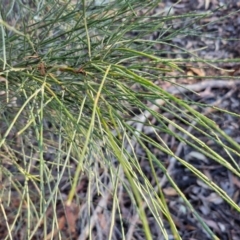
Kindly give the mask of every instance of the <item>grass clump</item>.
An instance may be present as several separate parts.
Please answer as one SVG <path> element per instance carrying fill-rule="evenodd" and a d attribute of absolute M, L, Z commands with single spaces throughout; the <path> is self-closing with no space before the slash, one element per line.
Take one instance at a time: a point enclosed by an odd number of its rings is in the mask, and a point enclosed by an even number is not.
<path fill-rule="evenodd" d="M 179 152 L 185 145 L 221 165 L 235 175 L 240 176 L 239 167 L 234 157 L 239 157 L 240 146 L 223 131 L 206 115 L 211 106 L 180 98 L 163 86 L 168 83 L 176 88 L 180 87 L 180 83 L 171 81 L 166 74 L 174 72 L 181 76 L 185 75 L 184 66 L 189 61 L 198 64 L 202 62 L 205 67 L 211 67 L 215 63 L 199 58 L 197 54 L 169 42 L 177 36 L 196 35 L 201 32 L 201 28 L 195 28 L 194 23 L 212 13 L 196 14 L 172 15 L 171 9 L 153 13 L 160 1 L 112 1 L 103 4 L 92 1 L 32 1 L 25 4 L 20 1 L 6 1 L 5 7 L 1 6 L 1 79 L 1 136 L 0 140 L 1 156 L 1 220 L 1 224 L 5 229 L 2 234 L 2 239 L 67 239 L 71 237 L 81 239 L 156 239 L 160 236 L 164 239 L 181 239 L 181 234 L 178 230 L 163 190 L 163 186 L 170 185 L 181 199 L 183 209 L 193 216 L 211 239 L 218 239 L 217 235 L 207 225 L 177 184 L 171 172 L 171 166 L 178 162 L 210 188 L 237 212 L 239 207 L 218 184 L 210 179 L 171 147 L 163 136 L 167 134 L 179 144 Z M 200 138 L 197 134 L 201 134 L 226 152 L 231 161 L 227 160 Z M 184 28 L 174 28 L 174 21 L 188 20 Z M 158 36 L 151 38 L 154 31 L 158 31 Z M 179 53 L 187 58 L 179 59 Z M 175 48 L 174 52 L 165 50 Z"/>

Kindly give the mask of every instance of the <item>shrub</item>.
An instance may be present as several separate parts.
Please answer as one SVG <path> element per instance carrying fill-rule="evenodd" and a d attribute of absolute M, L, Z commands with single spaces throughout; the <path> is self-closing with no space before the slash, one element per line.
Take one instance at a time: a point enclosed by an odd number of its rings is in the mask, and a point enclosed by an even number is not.
<path fill-rule="evenodd" d="M 194 158 L 204 163 L 216 163 L 236 176 L 240 175 L 237 159 L 240 155 L 239 144 L 218 126 L 212 110 L 238 118 L 239 114 L 227 112 L 219 107 L 216 102 L 205 104 L 193 99 L 194 93 L 208 88 L 199 84 L 199 78 L 210 80 L 209 76 L 188 76 L 185 70 L 190 67 L 195 72 L 200 69 L 217 67 L 217 61 L 202 58 L 171 40 L 178 38 L 182 39 L 187 36 L 197 37 L 203 33 L 203 25 L 195 24 L 212 13 L 188 13 L 181 15 L 173 15 L 173 8 L 161 9 L 160 1 L 113 1 L 96 4 L 92 1 L 29 1 L 27 5 L 20 1 L 5 1 L 1 8 L 1 84 L 1 136 L 0 140 L 1 154 L 1 217 L 2 239 L 38 239 L 66 238 L 93 239 L 159 239 L 160 235 L 164 239 L 181 239 L 181 233 L 176 222 L 176 213 L 169 208 L 169 194 L 177 198 L 179 214 L 188 214 L 198 221 L 200 227 L 210 239 L 218 239 L 216 234 L 203 219 L 186 194 L 182 191 L 173 169 L 183 169 L 197 179 L 219 199 L 223 200 L 238 212 L 239 207 L 220 185 L 188 160 Z M 181 79 L 191 79 L 196 83 L 192 89 L 182 85 Z M 235 82 L 217 82 L 229 87 L 237 83 Z M 213 88 L 217 81 L 210 81 L 206 84 Z M 178 24 L 185 20 L 184 28 Z M 221 156 L 222 149 L 227 156 Z"/>

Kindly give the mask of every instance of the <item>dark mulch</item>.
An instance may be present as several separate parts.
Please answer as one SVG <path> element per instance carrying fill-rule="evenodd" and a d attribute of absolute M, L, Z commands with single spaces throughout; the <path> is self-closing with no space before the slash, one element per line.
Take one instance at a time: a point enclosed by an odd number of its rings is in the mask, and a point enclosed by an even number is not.
<path fill-rule="evenodd" d="M 203 89 L 199 87 L 198 95 L 188 92 L 183 94 L 179 91 L 178 96 L 185 100 L 206 104 L 218 103 L 218 107 L 235 113 L 240 115 L 240 84 L 234 85 L 230 88 L 224 85 L 218 86 L 219 80 L 224 79 L 227 81 L 234 80 L 239 80 L 239 75 L 240 63 L 234 63 L 240 56 L 239 48 L 240 50 L 240 1 L 203 0 L 193 1 L 184 0 L 174 6 L 171 13 L 179 15 L 188 13 L 192 11 L 199 13 L 206 13 L 210 10 L 214 12 L 212 15 L 201 18 L 192 24 L 188 18 L 175 20 L 166 24 L 172 25 L 174 30 L 177 30 L 185 25 L 190 24 L 193 31 L 192 36 L 184 36 L 175 38 L 169 42 L 186 49 L 190 52 L 194 52 L 203 59 L 216 60 L 232 59 L 232 61 L 215 65 L 222 69 L 218 69 L 211 67 L 207 68 L 200 64 L 186 63 L 182 66 L 185 71 L 185 76 L 178 77 L 179 73 L 168 73 L 164 76 L 174 82 L 184 84 L 191 86 L 193 83 L 200 86 L 203 82 L 208 81 L 213 84 Z M 240 217 L 239 213 L 234 212 L 224 201 L 207 186 L 198 179 L 185 167 L 181 163 L 176 162 L 171 172 L 174 179 L 179 187 L 206 223 L 220 239 L 240 239 L 240 228 L 239 230 Z M 219 186 L 238 204 L 240 203 L 239 192 L 240 194 L 240 179 L 216 162 L 207 158 L 201 153 L 188 146 L 183 146 L 178 154 L 178 156 L 184 159 L 206 175 L 215 183 Z M 210 239 L 205 232 L 200 229 L 199 225 L 190 212 L 185 207 L 177 193 L 173 191 L 170 185 L 166 183 L 163 188 L 165 193 L 170 210 L 174 216 L 174 220 L 180 232 L 183 239 Z M 206 112 L 206 108 L 197 108 L 206 116 L 215 121 L 222 130 L 240 144 L 240 118 L 217 110 Z M 204 136 L 193 130 L 192 133 L 217 152 L 225 159 L 231 162 L 229 156 L 225 150 L 215 143 Z M 188 55 L 171 46 L 157 46 L 158 49 L 165 50 L 165 56 L 179 58 L 190 57 Z M 179 147 L 180 143 L 172 137 L 162 134 L 162 139 L 168 139 L 169 146 L 176 152 Z M 166 163 L 171 160 L 168 157 L 154 149 L 153 146 L 149 146 L 159 159 Z M 173 1 L 165 0 L 156 11 L 166 8 L 168 10 L 171 5 L 178 1 Z M 240 165 L 240 157 L 233 156 L 237 164 Z M 184 124 L 175 119 L 183 128 Z M 159 34 L 155 33 L 153 38 L 157 38 Z M 191 79 L 191 76 L 198 76 L 199 78 Z M 161 78 L 158 83 L 163 86 Z M 221 79 L 213 76 L 220 75 Z M 174 120 L 174 116 L 170 116 Z"/>

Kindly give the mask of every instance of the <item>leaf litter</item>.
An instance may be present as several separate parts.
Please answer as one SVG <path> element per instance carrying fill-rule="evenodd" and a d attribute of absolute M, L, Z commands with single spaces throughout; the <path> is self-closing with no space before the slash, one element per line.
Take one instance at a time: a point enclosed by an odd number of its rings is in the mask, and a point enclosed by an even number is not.
<path fill-rule="evenodd" d="M 240 7 L 238 1 L 210 0 L 187 1 L 182 0 L 172 8 L 171 14 L 183 14 L 193 10 L 200 13 L 210 10 L 218 9 L 213 16 L 201 19 L 199 25 L 205 24 L 203 31 L 207 33 L 199 39 L 191 35 L 180 39 L 174 38 L 171 42 L 181 47 L 186 46 L 189 52 L 196 51 L 199 57 L 215 60 L 228 58 L 233 59 L 239 58 L 239 41 L 225 39 L 233 36 L 239 40 L 240 34 L 240 13 L 235 11 L 236 7 Z M 207 104 L 217 103 L 217 107 L 240 114 L 240 89 L 239 82 L 234 80 L 239 76 L 239 63 L 219 63 L 219 69 L 213 68 L 205 68 L 200 64 L 182 64 L 186 74 L 182 77 L 177 77 L 179 73 L 165 72 L 166 77 L 179 84 L 183 84 L 187 88 L 179 89 L 171 83 L 163 86 L 167 91 L 184 99 L 191 100 Z M 158 158 L 163 160 L 175 181 L 194 207 L 203 218 L 207 225 L 222 239 L 229 239 L 238 240 L 240 235 L 239 226 L 240 216 L 236 213 L 214 192 L 207 185 L 197 178 L 177 161 L 173 161 L 153 146 L 148 146 Z M 240 180 L 225 168 L 208 158 L 202 153 L 192 149 L 188 146 L 182 144 L 171 135 L 159 133 L 176 154 L 192 164 L 220 186 L 233 198 L 236 203 L 240 204 Z M 68 188 L 67 182 L 62 180 L 62 199 L 58 199 L 56 206 L 58 221 L 55 229 L 49 229 L 48 238 L 57 238 L 60 230 L 67 240 L 70 235 L 72 239 L 88 239 L 89 233 L 86 222 L 86 203 L 74 202 L 69 207 L 64 204 L 66 197 L 65 193 Z M 164 179 L 163 175 L 159 171 L 159 177 L 171 213 L 183 239 L 209 239 L 206 233 L 202 231 L 198 223 L 187 209 L 174 189 Z M 110 213 L 113 208 L 111 204 L 111 196 L 106 190 L 104 195 L 100 196 L 96 194 L 92 198 L 92 202 L 90 208 L 92 213 L 91 228 L 96 239 L 106 239 L 110 224 Z M 118 194 L 126 232 L 127 239 L 144 239 L 141 233 L 141 224 L 127 193 L 122 188 Z M 202 112 L 217 123 L 220 128 L 240 144 L 240 119 L 219 110 Z M 13 196 L 3 197 L 0 203 L 6 205 L 0 216 L 7 215 L 9 224 L 14 222 L 16 211 L 22 203 L 23 208 L 27 206 L 20 194 L 14 193 Z M 200 139 L 216 151 L 222 151 L 218 154 L 229 160 L 227 152 L 223 149 L 218 147 L 215 143 L 207 138 L 196 133 Z M 87 178 L 83 176 L 78 187 L 77 194 L 84 200 L 86 196 L 88 182 Z M 148 168 L 148 163 L 145 158 L 143 150 L 137 149 L 143 155 L 139 158 L 139 162 L 150 180 L 152 179 L 151 172 Z M 167 52 L 166 57 L 178 57 L 182 58 L 186 57 L 176 49 L 166 46 L 156 46 L 156 48 L 165 47 Z M 158 232 L 158 228 L 149 213 L 148 218 L 155 239 L 162 239 L 161 233 Z M 120 224 L 120 216 L 117 217 L 114 229 L 115 234 L 113 239 L 121 239 Z M 155 11 L 167 9 L 176 1 L 164 0 Z M 7 227 L 5 220 L 1 216 L 0 231 L 2 239 L 6 236 Z M 24 239 L 27 229 L 23 229 L 12 233 L 20 239 Z M 177 20 L 174 24 L 175 30 L 186 22 Z M 51 218 L 54 210 L 50 207 L 46 212 L 47 218 Z M 7 181 L 1 182 L 1 190 L 9 188 Z M 144 128 L 144 132 L 150 136 L 154 135 L 151 129 Z M 222 81 L 211 76 L 226 76 L 227 80 Z M 32 201 L 37 197 L 33 190 L 30 194 Z M 20 139 L 18 148 L 22 148 L 21 141 L 27 141 L 27 139 Z M 8 163 L 9 171 L 14 170 L 14 166 Z M 17 183 L 24 184 L 23 179 L 19 178 Z M 1 122 L 1 131 L 4 132 L 5 127 Z M 52 132 L 54 128 L 51 124 L 47 124 Z M 218 19 L 222 16 L 228 16 L 222 21 Z M 49 162 L 53 155 L 48 154 Z M 21 221 L 25 221 L 23 212 Z M 164 84 L 160 80 L 158 85 Z M 175 116 L 167 116 L 173 119 Z M 190 129 L 194 135 L 194 129 Z M 199 27 L 196 22 L 195 28 Z M 159 123 L 152 119 L 155 124 Z M 228 78 L 232 77 L 234 82 Z M 169 238 L 172 239 L 169 231 Z M 10 136 L 14 138 L 14 133 Z M 211 24 L 212 20 L 216 23 Z M 4 152 L 9 151 L 5 148 Z M 202 109 L 196 106 L 201 111 Z"/>

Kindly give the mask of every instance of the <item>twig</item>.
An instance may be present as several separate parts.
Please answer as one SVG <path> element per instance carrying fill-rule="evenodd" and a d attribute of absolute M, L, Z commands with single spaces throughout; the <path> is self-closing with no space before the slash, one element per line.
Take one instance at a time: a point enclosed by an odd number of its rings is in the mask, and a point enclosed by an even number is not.
<path fill-rule="evenodd" d="M 234 87 L 238 84 L 240 84 L 240 80 L 207 80 L 209 81 L 205 81 L 199 82 L 195 84 L 186 85 L 172 86 L 166 89 L 167 92 L 172 94 L 174 95 L 188 92 L 190 91 L 195 92 L 202 91 L 207 88 L 211 88 L 209 89 L 216 88 L 230 88 Z"/>
<path fill-rule="evenodd" d="M 208 88 L 209 90 L 213 88 L 232 88 L 236 86 L 238 84 L 240 84 L 240 80 L 231 80 L 227 81 L 223 80 L 208 80 L 210 81 L 206 81 L 200 82 L 195 84 L 187 85 L 172 86 L 164 90 L 173 95 L 180 94 L 182 94 L 188 92 L 195 92 L 202 91 Z M 131 120 L 127 122 L 130 126 L 131 125 L 135 126 L 137 131 L 141 132 L 146 121 L 151 115 L 151 114 L 152 113 L 147 110 L 146 110 L 141 114 L 136 116 Z M 165 101 L 161 99 L 157 99 L 154 104 L 149 107 L 151 111 L 159 111 L 159 105 L 164 105 Z"/>
<path fill-rule="evenodd" d="M 107 187 L 107 191 L 103 194 L 101 199 L 94 212 L 91 217 L 90 222 L 90 226 L 87 225 L 83 230 L 78 238 L 78 240 L 86 240 L 88 238 L 89 234 L 89 230 L 92 230 L 98 219 L 98 215 L 105 209 L 107 208 L 107 203 L 111 193 L 110 189 L 112 189 L 112 185 L 111 182 L 110 182 Z"/>
<path fill-rule="evenodd" d="M 225 87 L 228 88 L 232 87 L 236 85 L 236 83 L 240 83 L 240 80 L 233 82 L 235 81 L 228 81 L 230 82 L 213 80 L 211 81 L 197 84 L 187 85 L 187 88 L 180 89 L 176 89 L 176 87 L 170 87 L 170 88 L 166 90 L 172 94 L 174 94 L 181 93 L 189 91 L 201 91 L 205 89 L 210 87 L 211 88 L 215 87 L 217 88 L 221 88 Z M 150 115 L 150 111 L 145 111 L 144 113 L 138 116 L 137 117 L 139 121 L 144 121 L 140 123 L 138 121 L 137 125 L 136 125 L 138 129 L 136 130 L 140 131 L 143 128 L 144 124 L 143 124 L 147 119 Z M 131 223 L 131 227 L 129 229 L 127 235 L 127 240 L 130 240 L 134 231 L 135 226 L 139 220 L 139 217 L 137 213 L 132 219 Z M 230 96 L 235 90 L 236 89 L 232 89 L 221 98 L 215 101 L 213 104 L 215 106 L 219 105 L 222 101 Z M 177 162 L 176 157 L 171 157 L 169 167 L 168 165 L 167 171 L 170 175 L 176 163 Z M 182 150 L 185 143 L 181 142 L 178 146 L 178 147 L 175 153 L 175 156 L 179 156 Z M 164 175 L 160 182 L 160 186 L 162 187 L 166 184 L 167 180 L 167 179 L 166 175 Z M 191 132 L 193 128 L 193 126 L 197 124 L 197 121 L 194 121 L 189 127 L 186 132 Z M 202 114 L 207 115 L 212 108 L 208 107 L 204 112 L 205 113 Z M 154 105 L 151 108 L 151 110 L 156 110 L 159 108 Z M 159 103 L 164 104 L 164 101 L 160 99 L 161 100 L 157 100 L 159 105 Z M 142 207 L 145 209 L 147 205 L 145 202 Z M 188 135 L 186 133 L 183 138 L 187 139 Z M 133 141 L 135 142 L 136 140 L 134 137 Z M 154 189 L 157 190 L 157 187 Z"/>

